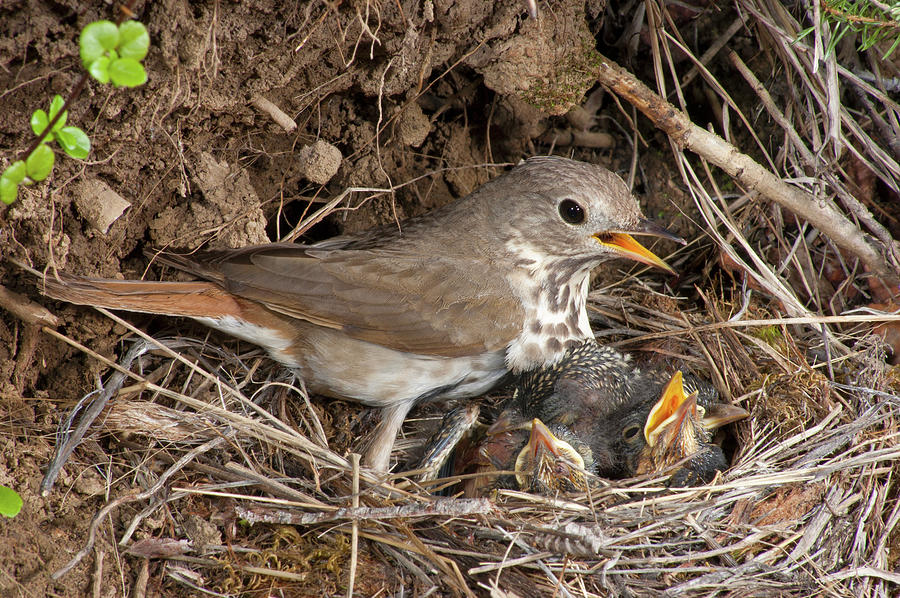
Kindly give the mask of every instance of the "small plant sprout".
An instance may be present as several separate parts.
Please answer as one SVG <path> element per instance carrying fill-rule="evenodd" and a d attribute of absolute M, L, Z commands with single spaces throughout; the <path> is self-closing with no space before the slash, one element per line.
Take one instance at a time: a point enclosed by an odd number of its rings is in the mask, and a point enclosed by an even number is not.
<path fill-rule="evenodd" d="M 111 81 L 116 86 L 136 87 L 145 83 L 147 79 L 146 71 L 140 61 L 146 56 L 149 48 L 149 35 L 144 25 L 136 21 L 127 21 L 118 26 L 110 21 L 101 20 L 89 24 L 82 30 L 79 41 L 81 60 L 86 70 L 98 81 L 105 84 Z"/>
<path fill-rule="evenodd" d="M 848 34 L 857 34 L 858 51 L 865 51 L 884 41 L 886 48 L 881 60 L 887 60 L 900 45 L 900 2 L 877 3 L 866 0 L 823 0 L 821 5 L 822 22 L 832 26 L 832 32 L 825 51 L 826 56 L 832 55 L 839 42 Z M 814 31 L 816 27 L 812 26 L 801 31 L 798 36 L 798 41 Z"/>
<path fill-rule="evenodd" d="M 31 150 L 25 157 L 12 163 L 0 176 L 0 201 L 11 205 L 17 197 L 19 185 L 28 185 L 47 179 L 55 163 L 55 155 L 48 142 L 54 139 L 68 156 L 81 160 L 88 156 L 91 146 L 89 136 L 78 127 L 66 126 L 67 112 L 64 108 L 78 95 L 86 81 L 86 73 L 65 102 L 59 94 L 52 98 L 48 112 L 38 108 L 31 116 L 30 125 L 36 137 Z M 111 82 L 114 86 L 135 87 L 147 82 L 147 74 L 141 62 L 146 56 L 149 48 L 149 35 L 144 25 L 136 21 L 127 21 L 118 25 L 109 21 L 101 20 L 89 24 L 82 30 L 79 40 L 80 56 L 87 73 L 98 81 L 105 84 Z"/>
<path fill-rule="evenodd" d="M 68 112 L 64 111 L 56 121 L 49 133 L 68 155 L 77 159 L 85 159 L 90 151 L 90 141 L 86 133 L 77 127 L 71 126 L 65 126 Z M 40 108 L 33 113 L 30 121 L 32 129 L 36 135 L 42 135 L 56 115 L 62 108 L 64 104 L 63 98 L 57 94 L 51 102 L 49 114 Z"/>
<path fill-rule="evenodd" d="M 55 154 L 48 144 L 49 138 L 56 141 L 67 155 L 77 159 L 85 159 L 90 152 L 90 140 L 86 133 L 77 127 L 66 125 L 67 111 L 60 112 L 64 104 L 63 98 L 57 94 L 50 103 L 49 113 L 40 108 L 31 115 L 30 125 L 35 134 L 42 138 L 41 142 L 25 159 L 14 162 L 0 176 L 0 200 L 9 205 L 16 199 L 19 184 L 29 185 L 43 180 L 51 173 L 55 160 Z M 49 124 L 55 120 L 51 130 L 47 131 Z"/>

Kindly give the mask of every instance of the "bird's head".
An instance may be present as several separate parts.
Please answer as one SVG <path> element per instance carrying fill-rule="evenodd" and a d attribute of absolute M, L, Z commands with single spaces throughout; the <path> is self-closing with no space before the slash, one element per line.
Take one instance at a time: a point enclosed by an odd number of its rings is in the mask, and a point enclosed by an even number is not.
<path fill-rule="evenodd" d="M 485 186 L 486 195 L 495 201 L 491 211 L 506 209 L 509 237 L 507 246 L 526 259 L 572 260 L 587 267 L 618 257 L 627 258 L 672 272 L 672 268 L 633 237 L 640 235 L 654 236 L 685 243 L 682 239 L 644 217 L 636 200 L 620 177 L 600 166 L 553 156 L 529 158 L 496 181 L 503 181 L 504 195 L 498 198 L 492 185 Z M 517 203 L 515 211 L 508 209 L 513 200 Z M 502 218 L 498 212 L 494 217 Z"/>
<path fill-rule="evenodd" d="M 590 450 L 582 443 L 575 441 L 578 448 L 554 434 L 540 419 L 534 418 L 530 423 L 530 432 L 528 441 L 518 454 L 515 464 L 515 477 L 520 488 L 542 494 L 551 494 L 557 492 L 585 491 L 587 487 L 586 467 L 590 467 L 591 463 Z"/>
<path fill-rule="evenodd" d="M 747 411 L 739 407 L 709 400 L 716 395 L 713 389 L 705 387 L 692 378 L 687 386 L 681 371 L 676 371 L 663 389 L 656 401 L 641 399 L 642 403 L 648 406 L 634 410 L 623 417 L 623 423 L 620 427 L 622 436 L 617 453 L 623 455 L 627 475 L 659 473 L 709 448 L 708 443 L 713 430 L 749 416 Z"/>
<path fill-rule="evenodd" d="M 646 419 L 643 431 L 643 440 L 647 443 L 640 454 L 636 470 L 638 474 L 659 472 L 686 459 L 697 452 L 709 437 L 709 427 L 704 425 L 705 408 L 697 404 L 697 391 L 688 394 L 685 390 L 681 371 L 677 370 L 663 390 L 660 398 L 652 407 Z"/>

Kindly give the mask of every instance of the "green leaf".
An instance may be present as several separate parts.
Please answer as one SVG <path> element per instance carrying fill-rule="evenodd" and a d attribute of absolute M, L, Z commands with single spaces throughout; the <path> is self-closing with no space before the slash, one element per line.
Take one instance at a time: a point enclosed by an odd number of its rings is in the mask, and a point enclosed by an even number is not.
<path fill-rule="evenodd" d="M 882 60 L 887 60 L 891 54 L 895 51 L 900 43 L 900 35 L 894 41 L 890 48 L 886 52 L 882 57 Z M 897 9 L 900 10 L 900 8 Z"/>
<path fill-rule="evenodd" d="M 40 135 L 46 130 L 49 120 L 47 113 L 41 109 L 38 109 L 32 114 L 30 122 L 32 130 L 36 135 Z"/>
<path fill-rule="evenodd" d="M 61 95 L 56 94 L 51 102 L 48 118 L 52 120 L 60 110 L 61 110 L 65 103 Z M 54 125 L 53 131 L 59 131 L 65 124 L 67 117 L 67 111 L 65 111 Z"/>
<path fill-rule="evenodd" d="M 118 46 L 119 54 L 121 58 L 129 58 L 140 61 L 146 56 L 149 48 L 150 40 L 146 27 L 141 23 L 133 20 L 122 23 L 119 27 L 119 32 L 120 40 Z"/>
<path fill-rule="evenodd" d="M 18 189 L 18 184 L 14 182 L 4 174 L 0 176 L 0 201 L 6 204 L 11 204 L 16 200 Z"/>
<path fill-rule="evenodd" d="M 79 37 L 80 55 L 83 63 L 86 68 L 99 58 L 103 56 L 109 51 L 114 49 L 119 44 L 119 30 L 114 23 L 105 20 L 101 20 L 89 24 L 83 29 Z"/>
<path fill-rule="evenodd" d="M 114 84 L 119 86 L 134 87 L 139 86 L 145 83 L 147 79 L 146 72 L 140 62 L 131 58 L 121 58 L 111 62 L 109 66 L 109 72 L 110 78 Z"/>
<path fill-rule="evenodd" d="M 795 43 L 800 41 L 815 30 L 815 26 L 811 26 L 802 30 L 797 34 L 797 38 L 793 41 Z"/>
<path fill-rule="evenodd" d="M 10 518 L 16 516 L 20 511 L 23 505 L 23 501 L 19 494 L 13 490 L 4 486 L 0 485 L 0 514 Z"/>
<path fill-rule="evenodd" d="M 90 151 L 90 140 L 87 134 L 79 128 L 72 126 L 68 126 L 54 133 L 54 136 L 67 155 L 77 159 L 82 159 L 86 158 Z"/>
<path fill-rule="evenodd" d="M 103 56 L 88 64 L 86 67 L 90 75 L 103 84 L 108 83 L 110 79 L 109 68 L 110 58 L 107 56 Z"/>
<path fill-rule="evenodd" d="M 2 175 L 17 184 L 21 183 L 24 179 L 26 175 L 26 166 L 24 161 L 18 160 L 9 166 Z"/>
<path fill-rule="evenodd" d="M 50 147 L 45 144 L 40 144 L 25 160 L 27 176 L 34 181 L 42 181 L 48 176 L 52 169 L 55 161 L 55 155 Z"/>
<path fill-rule="evenodd" d="M 7 204 L 11 204 L 16 200 L 19 184 L 25 179 L 26 173 L 26 166 L 24 161 L 20 160 L 10 165 L 0 176 L 0 201 Z"/>

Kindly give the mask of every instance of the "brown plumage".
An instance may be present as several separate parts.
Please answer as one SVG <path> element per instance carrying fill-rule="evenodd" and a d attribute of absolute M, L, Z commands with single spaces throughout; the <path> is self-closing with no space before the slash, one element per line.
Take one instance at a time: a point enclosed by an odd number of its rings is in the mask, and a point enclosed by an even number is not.
<path fill-rule="evenodd" d="M 192 283 L 92 280 L 69 277 L 45 281 L 46 294 L 66 301 L 115 309 L 189 317 L 264 347 L 276 359 L 298 372 L 312 391 L 384 408 L 382 422 L 367 458 L 370 465 L 386 470 L 395 435 L 409 409 L 418 401 L 440 396 L 467 397 L 483 393 L 510 371 L 517 372 L 553 363 L 567 349 L 592 335 L 584 307 L 590 269 L 611 258 L 625 257 L 668 269 L 663 261 L 637 243 L 629 234 L 647 234 L 678 239 L 642 217 L 637 204 L 620 178 L 599 166 L 553 157 L 531 158 L 467 196 L 425 216 L 360 234 L 342 236 L 313 245 L 273 244 L 180 257 L 167 255 L 165 262 L 205 280 Z"/>

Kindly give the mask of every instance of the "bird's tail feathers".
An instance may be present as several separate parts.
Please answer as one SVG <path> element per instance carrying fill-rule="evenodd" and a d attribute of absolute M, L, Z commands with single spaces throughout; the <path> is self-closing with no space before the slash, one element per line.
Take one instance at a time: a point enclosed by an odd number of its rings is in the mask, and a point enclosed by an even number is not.
<path fill-rule="evenodd" d="M 242 310 L 237 298 L 212 282 L 175 282 L 129 281 L 85 278 L 62 275 L 58 279 L 50 276 L 44 278 L 42 292 L 49 297 L 81 305 L 87 305 L 117 310 L 176 316 L 214 318 L 239 314 Z"/>
<path fill-rule="evenodd" d="M 145 250 L 144 255 L 156 264 L 168 266 L 200 278 L 223 284 L 222 275 L 214 268 L 209 265 L 219 255 L 215 252 L 200 252 L 189 255 L 183 255 L 158 251 Z"/>

